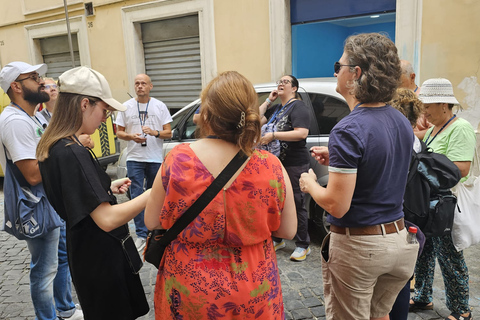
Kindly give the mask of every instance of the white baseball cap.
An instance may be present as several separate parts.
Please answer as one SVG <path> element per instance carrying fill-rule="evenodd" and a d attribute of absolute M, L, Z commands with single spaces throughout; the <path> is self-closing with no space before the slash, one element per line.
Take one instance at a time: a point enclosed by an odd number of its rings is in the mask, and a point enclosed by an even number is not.
<path fill-rule="evenodd" d="M 10 87 L 11 83 L 15 81 L 21 74 L 25 74 L 37 71 L 37 73 L 42 76 L 46 73 L 48 68 L 46 64 L 31 65 L 24 62 L 16 61 L 8 64 L 4 66 L 0 72 L 0 85 L 5 94 Z"/>
<path fill-rule="evenodd" d="M 61 75 L 60 74 L 58 83 L 60 93 L 71 93 L 95 97 L 100 99 L 110 106 L 119 111 L 124 111 L 128 108 L 112 97 L 111 91 L 108 83 L 104 76 L 98 72 L 90 68 L 83 66 L 68 70 Z"/>
<path fill-rule="evenodd" d="M 454 95 L 452 83 L 448 80 L 443 78 L 432 78 L 434 79 L 429 79 L 424 82 L 421 87 L 420 93 L 418 97 L 424 104 L 431 103 L 439 103 L 456 104 L 460 104 L 457 100 Z"/>

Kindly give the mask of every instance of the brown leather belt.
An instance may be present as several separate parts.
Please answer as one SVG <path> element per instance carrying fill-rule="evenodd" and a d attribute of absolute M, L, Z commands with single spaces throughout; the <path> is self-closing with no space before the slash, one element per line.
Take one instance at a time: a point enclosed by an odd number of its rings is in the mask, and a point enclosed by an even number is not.
<path fill-rule="evenodd" d="M 368 226 L 362 227 L 355 227 L 349 228 L 332 225 L 330 227 L 330 231 L 336 233 L 343 234 L 347 234 L 347 229 L 349 229 L 349 235 L 383 235 L 381 224 L 379 225 Z M 383 224 L 385 230 L 385 234 L 388 234 L 397 232 L 395 225 L 396 222 L 399 231 L 405 229 L 404 219 L 402 218 L 390 223 Z"/>

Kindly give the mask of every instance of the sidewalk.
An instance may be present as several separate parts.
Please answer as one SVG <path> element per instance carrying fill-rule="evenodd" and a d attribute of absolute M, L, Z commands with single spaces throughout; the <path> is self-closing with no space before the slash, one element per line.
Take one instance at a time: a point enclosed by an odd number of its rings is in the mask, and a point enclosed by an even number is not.
<path fill-rule="evenodd" d="M 311 246 L 312 252 L 304 262 L 291 262 L 289 257 L 294 248 L 294 241 L 288 241 L 286 248 L 277 252 L 277 258 L 281 276 L 282 288 L 284 299 L 286 319 L 325 319 L 325 312 L 323 304 L 323 290 L 321 276 L 320 241 L 311 230 L 312 242 Z M 19 241 L 5 232 L 0 232 L 0 320 L 34 320 L 33 308 L 30 297 L 28 272 L 30 258 L 25 241 Z M 480 303 L 480 244 L 464 251 L 470 273 L 470 304 L 474 309 L 474 317 L 480 317 L 477 313 Z M 427 319 L 432 320 L 443 319 L 450 314 L 445 305 L 445 296 L 441 274 L 437 265 L 434 286 L 434 310 L 413 313 L 409 313 L 409 320 Z M 139 319 L 146 320 L 154 320 L 153 295 L 157 270 L 146 262 L 140 274 L 151 309 L 149 314 Z M 0 195 L 0 222 L 3 226 L 3 189 Z M 134 229 L 133 221 L 129 223 L 130 229 Z M 118 201 L 125 201 L 122 195 Z"/>

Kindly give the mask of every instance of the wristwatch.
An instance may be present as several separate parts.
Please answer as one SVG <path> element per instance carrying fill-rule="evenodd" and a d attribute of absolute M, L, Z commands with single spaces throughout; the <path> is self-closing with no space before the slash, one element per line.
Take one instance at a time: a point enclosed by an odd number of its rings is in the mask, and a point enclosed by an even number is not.
<path fill-rule="evenodd" d="M 159 130 L 157 130 L 157 135 L 154 137 L 159 138 L 160 134 Z"/>

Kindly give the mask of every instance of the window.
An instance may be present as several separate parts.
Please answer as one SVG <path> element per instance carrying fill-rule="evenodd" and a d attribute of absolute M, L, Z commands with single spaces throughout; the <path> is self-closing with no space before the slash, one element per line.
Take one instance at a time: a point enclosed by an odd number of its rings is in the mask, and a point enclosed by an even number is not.
<path fill-rule="evenodd" d="M 350 113 L 350 109 L 346 103 L 340 100 L 326 95 L 315 93 L 309 93 L 310 98 L 315 114 L 318 125 L 319 130 L 319 134 L 329 134 L 332 128 L 344 117 Z"/>

